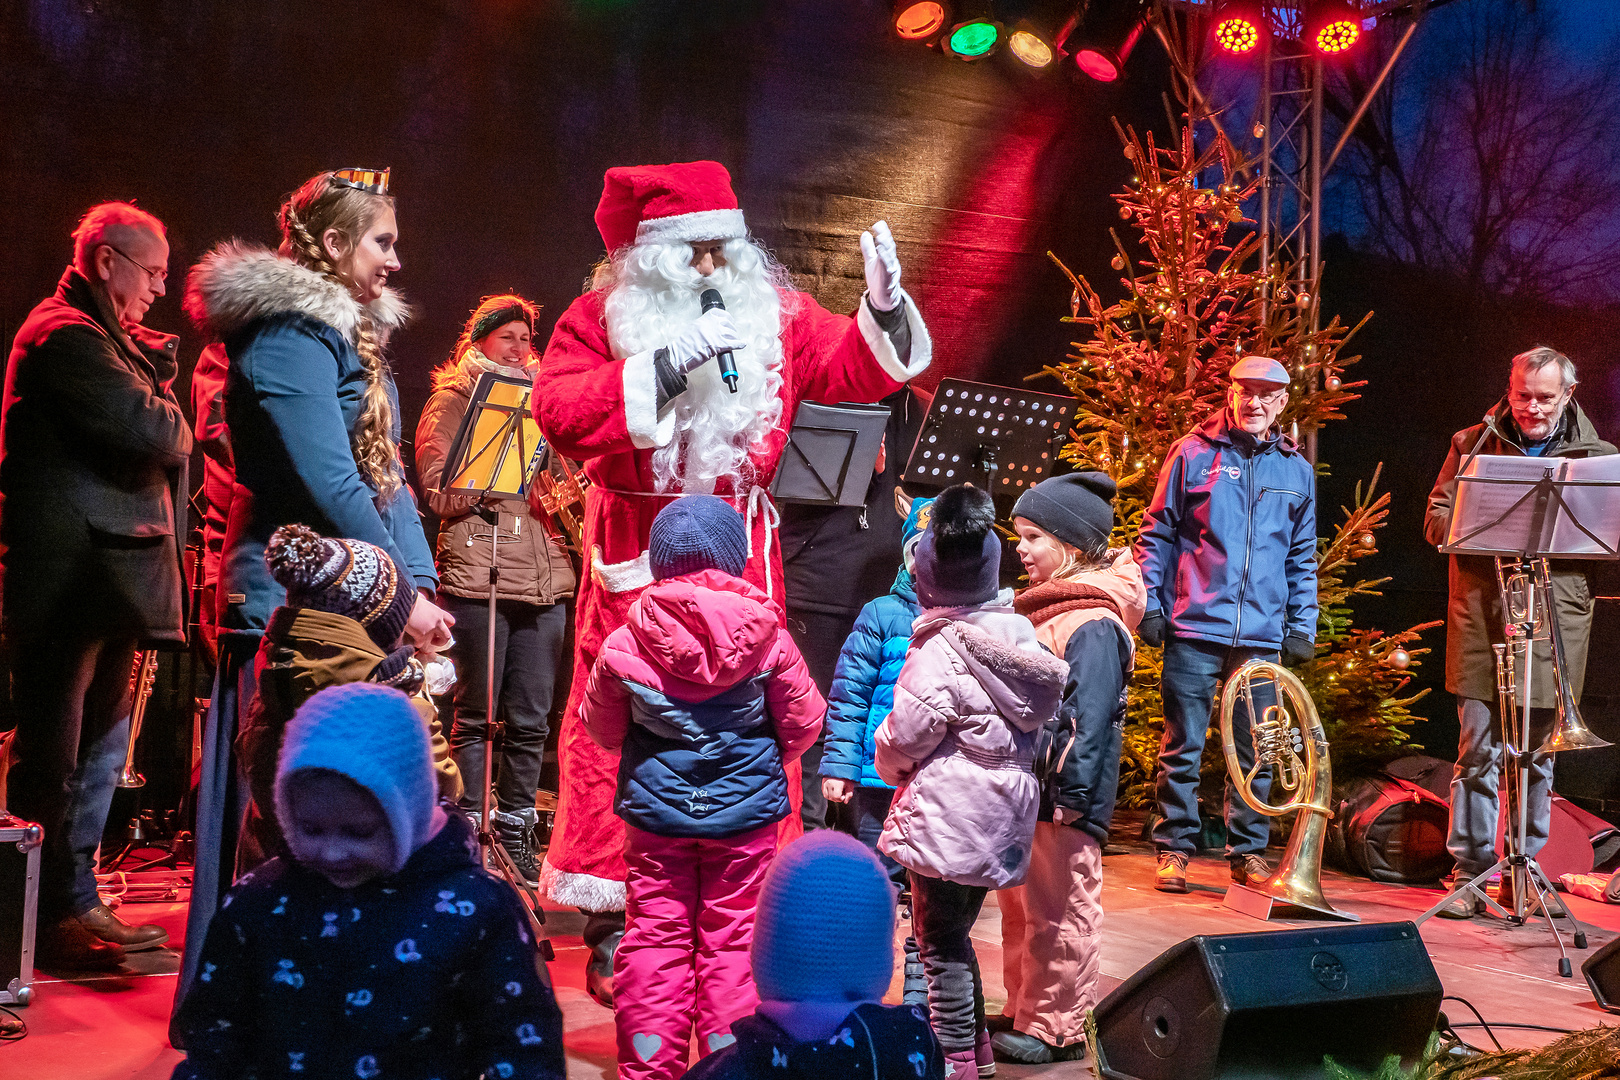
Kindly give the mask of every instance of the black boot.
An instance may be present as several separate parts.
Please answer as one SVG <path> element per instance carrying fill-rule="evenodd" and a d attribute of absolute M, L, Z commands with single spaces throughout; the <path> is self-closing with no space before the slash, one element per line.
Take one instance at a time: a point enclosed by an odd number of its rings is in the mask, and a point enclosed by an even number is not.
<path fill-rule="evenodd" d="M 613 973 L 616 951 L 625 929 L 625 911 L 585 912 L 587 919 L 582 935 L 584 944 L 590 951 L 586 967 L 586 989 L 590 996 L 605 1008 L 613 1008 Z"/>
<path fill-rule="evenodd" d="M 533 845 L 533 832 L 538 822 L 537 812 L 530 806 L 511 814 L 496 810 L 491 815 L 497 837 L 525 884 L 531 889 L 539 887 L 539 861 Z"/>

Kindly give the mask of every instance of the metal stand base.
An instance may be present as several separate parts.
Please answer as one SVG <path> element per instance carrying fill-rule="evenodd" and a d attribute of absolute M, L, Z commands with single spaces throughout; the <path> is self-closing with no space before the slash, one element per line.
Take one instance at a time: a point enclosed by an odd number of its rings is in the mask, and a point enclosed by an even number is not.
<path fill-rule="evenodd" d="M 1470 894 L 1484 902 L 1491 911 L 1509 923 L 1524 925 L 1539 912 L 1560 950 L 1558 973 L 1565 978 L 1572 978 L 1572 965 L 1565 949 L 1562 933 L 1553 922 L 1553 909 L 1569 920 L 1574 948 L 1587 949 L 1586 932 L 1564 903 L 1535 859 L 1524 855 L 1510 854 L 1502 857 L 1490 868 L 1454 888 L 1446 897 L 1414 921 L 1419 925 L 1434 916 L 1460 895 Z M 1484 884 L 1500 871 L 1514 882 L 1514 911 L 1510 912 L 1485 892 Z M 1549 910 L 1548 899 L 1555 908 Z"/>
<path fill-rule="evenodd" d="M 1268 921 L 1274 917 L 1289 918 L 1291 912 L 1310 917 L 1325 917 L 1359 924 L 1360 916 L 1328 907 L 1317 907 L 1277 898 L 1258 888 L 1234 883 L 1228 888 L 1223 906 L 1263 921 Z"/>

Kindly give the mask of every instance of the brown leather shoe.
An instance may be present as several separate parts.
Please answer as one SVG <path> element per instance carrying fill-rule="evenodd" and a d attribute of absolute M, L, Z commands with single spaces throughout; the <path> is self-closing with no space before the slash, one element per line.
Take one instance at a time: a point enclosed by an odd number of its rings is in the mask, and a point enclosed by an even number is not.
<path fill-rule="evenodd" d="M 1181 852 L 1164 850 L 1158 852 L 1155 885 L 1155 889 L 1162 892 L 1183 894 L 1188 892 L 1186 873 L 1189 858 Z"/>
<path fill-rule="evenodd" d="M 118 945 L 126 952 L 136 952 L 155 948 L 167 942 L 169 935 L 163 928 L 154 924 L 130 925 L 119 918 L 111 909 L 104 905 L 99 905 L 78 916 L 78 921 L 83 927 L 102 941 Z"/>
<path fill-rule="evenodd" d="M 1258 886 L 1268 879 L 1273 871 L 1261 855 L 1253 853 L 1229 856 L 1232 883 L 1248 886 Z"/>
<path fill-rule="evenodd" d="M 105 941 L 88 930 L 76 917 L 70 916 L 40 927 L 36 936 L 35 951 L 35 966 L 48 970 L 110 970 L 118 967 L 124 962 L 125 952 L 123 947 L 115 943 Z"/>

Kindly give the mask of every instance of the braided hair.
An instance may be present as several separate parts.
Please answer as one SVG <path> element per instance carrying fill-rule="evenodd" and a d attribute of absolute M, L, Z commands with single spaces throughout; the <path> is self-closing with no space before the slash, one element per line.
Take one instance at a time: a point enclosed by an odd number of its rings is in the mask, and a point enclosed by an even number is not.
<path fill-rule="evenodd" d="M 283 237 L 282 250 L 296 261 L 349 291 L 352 285 L 344 280 L 319 239 L 330 229 L 336 229 L 354 248 L 369 229 L 385 205 L 391 207 L 394 200 L 335 182 L 333 172 L 323 172 L 304 183 L 281 207 L 277 216 Z M 386 388 L 387 369 L 377 329 L 369 313 L 363 307 L 355 345 L 368 379 L 360 420 L 351 438 L 351 449 L 358 469 L 384 502 L 392 498 L 404 484 L 398 445 L 393 436 L 394 409 Z"/>

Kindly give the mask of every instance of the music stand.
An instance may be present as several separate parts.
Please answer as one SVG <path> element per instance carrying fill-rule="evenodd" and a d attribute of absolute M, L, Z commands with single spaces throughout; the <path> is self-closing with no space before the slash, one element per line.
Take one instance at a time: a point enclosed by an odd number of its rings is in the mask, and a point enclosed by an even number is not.
<path fill-rule="evenodd" d="M 1503 607 L 1506 643 L 1493 646 L 1498 656 L 1499 706 L 1504 733 L 1504 773 L 1511 769 L 1507 788 L 1510 811 L 1518 818 L 1504 830 L 1506 853 L 1486 871 L 1461 884 L 1416 920 L 1420 925 L 1460 895 L 1475 896 L 1505 920 L 1523 925 L 1538 909 L 1560 950 L 1559 975 L 1571 979 L 1573 970 L 1548 901 L 1570 922 L 1573 945 L 1585 950 L 1587 936 L 1534 858 L 1524 853 L 1527 831 L 1530 758 L 1532 686 L 1537 623 L 1544 625 L 1548 634 L 1558 634 L 1548 558 L 1620 559 L 1620 550 L 1583 521 L 1572 502 L 1583 502 L 1585 510 L 1605 513 L 1610 520 L 1596 527 L 1620 538 L 1619 502 L 1589 497 L 1620 487 L 1620 480 L 1571 478 L 1569 471 L 1609 471 L 1605 467 L 1583 470 L 1584 459 L 1470 456 L 1457 477 L 1456 501 L 1447 541 L 1439 550 L 1448 555 L 1486 555 L 1495 557 Z M 1510 875 L 1515 910 L 1510 913 L 1484 891 L 1483 885 L 1497 872 Z M 1515 746 L 1509 713 L 1514 697 L 1511 656 L 1522 650 L 1524 675 L 1518 698 L 1519 737 Z M 1519 604 L 1512 603 L 1505 568 L 1511 559 L 1517 577 L 1534 576 Z M 1584 489 L 1589 496 L 1578 500 L 1565 495 L 1565 488 Z"/>
<path fill-rule="evenodd" d="M 903 480 L 923 485 L 944 486 L 970 481 L 981 484 L 994 495 L 1012 499 L 1051 474 L 1080 404 L 1076 398 L 954 379 L 943 379 L 936 392 L 908 460 Z"/>
<path fill-rule="evenodd" d="M 806 400 L 798 408 L 786 449 L 771 487 L 771 497 L 777 501 L 863 507 L 891 412 L 886 406 L 855 404 L 830 405 Z"/>
<path fill-rule="evenodd" d="M 528 488 L 543 461 L 546 443 L 530 413 L 531 384 L 490 371 L 479 375 L 440 477 L 440 491 L 478 498 L 473 511 L 490 525 L 490 553 L 485 717 L 481 810 L 477 838 L 487 863 L 519 893 L 545 960 L 554 959 L 554 951 L 544 932 L 545 916 L 537 890 L 529 886 L 502 845 L 496 841 L 492 825 L 493 740 L 496 721 L 495 678 L 499 557 L 498 512 L 481 505 L 486 496 L 526 500 Z"/>

